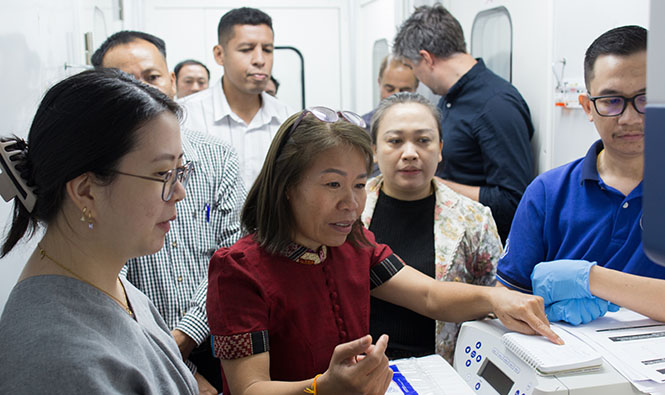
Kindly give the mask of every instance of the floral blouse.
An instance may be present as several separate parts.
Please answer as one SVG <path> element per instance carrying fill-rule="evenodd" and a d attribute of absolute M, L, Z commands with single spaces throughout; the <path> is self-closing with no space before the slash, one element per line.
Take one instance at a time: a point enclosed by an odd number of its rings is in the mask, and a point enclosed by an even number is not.
<path fill-rule="evenodd" d="M 502 246 L 493 217 L 489 208 L 454 191 L 445 185 L 441 179 L 434 177 L 433 183 L 436 196 L 434 226 L 435 278 L 440 281 L 456 281 L 479 285 L 494 285 L 495 281 L 496 264 L 502 252 Z M 435 336 L 436 352 L 452 364 L 457 336 L 461 324 L 437 321 Z M 369 228 L 384 177 L 380 175 L 369 180 L 366 187 L 367 199 L 361 218 L 365 226 Z"/>

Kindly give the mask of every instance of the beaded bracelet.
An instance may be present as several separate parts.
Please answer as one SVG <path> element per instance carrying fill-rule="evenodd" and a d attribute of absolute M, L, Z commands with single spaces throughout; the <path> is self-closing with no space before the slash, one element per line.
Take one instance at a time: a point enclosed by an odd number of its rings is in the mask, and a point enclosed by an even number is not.
<path fill-rule="evenodd" d="M 311 389 L 310 387 L 305 388 L 304 392 L 310 394 L 317 395 L 317 379 L 323 374 L 318 374 L 314 377 Z"/>

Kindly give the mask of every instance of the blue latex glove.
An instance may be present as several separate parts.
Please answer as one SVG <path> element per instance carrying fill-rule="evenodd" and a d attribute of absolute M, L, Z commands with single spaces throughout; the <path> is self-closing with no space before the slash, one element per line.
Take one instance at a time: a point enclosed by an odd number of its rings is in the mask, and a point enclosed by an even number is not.
<path fill-rule="evenodd" d="M 589 270 L 597 263 L 583 260 L 558 260 L 549 262 L 542 262 L 536 265 L 531 276 L 533 294 L 544 298 L 546 306 L 558 301 L 569 299 L 590 298 L 594 298 L 589 289 Z"/>
<path fill-rule="evenodd" d="M 607 311 L 618 311 L 619 307 L 605 300 L 596 297 L 586 298 L 566 299 L 545 306 L 545 310 L 548 320 L 553 321 L 565 321 L 573 325 L 585 324 L 605 315 Z"/>

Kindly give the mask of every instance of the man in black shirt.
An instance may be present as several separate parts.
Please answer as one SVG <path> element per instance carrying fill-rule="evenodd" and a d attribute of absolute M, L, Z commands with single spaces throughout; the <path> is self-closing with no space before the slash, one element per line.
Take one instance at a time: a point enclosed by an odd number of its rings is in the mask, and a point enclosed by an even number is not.
<path fill-rule="evenodd" d="M 457 20 L 442 6 L 438 5 L 418 7 L 399 29 L 393 45 L 394 54 L 403 58 L 405 62 L 411 65 L 417 78 L 430 88 L 434 93 L 443 96 L 438 106 L 442 114 L 443 147 L 442 156 L 436 175 L 444 179 L 450 188 L 489 207 L 495 220 L 501 239 L 505 243 L 517 205 L 526 187 L 533 178 L 533 161 L 530 143 L 533 132 L 529 109 L 525 101 L 515 87 L 486 68 L 482 59 L 475 59 L 467 52 L 462 28 Z"/>

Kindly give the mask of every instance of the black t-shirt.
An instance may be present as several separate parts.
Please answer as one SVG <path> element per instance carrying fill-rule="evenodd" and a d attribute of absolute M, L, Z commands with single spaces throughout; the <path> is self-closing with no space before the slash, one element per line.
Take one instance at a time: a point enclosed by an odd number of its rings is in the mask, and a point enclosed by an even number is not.
<path fill-rule="evenodd" d="M 387 245 L 410 266 L 433 278 L 435 274 L 434 227 L 435 194 L 417 201 L 404 201 L 391 198 L 380 191 L 369 229 L 374 233 L 377 242 Z M 435 352 L 435 321 L 402 307 L 372 297 L 370 303 L 370 333 L 375 340 L 384 333 L 390 336 L 386 355 L 391 359 L 428 355 Z"/>

